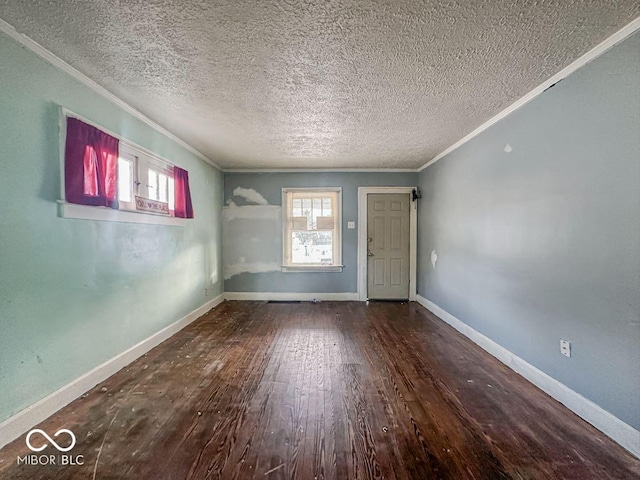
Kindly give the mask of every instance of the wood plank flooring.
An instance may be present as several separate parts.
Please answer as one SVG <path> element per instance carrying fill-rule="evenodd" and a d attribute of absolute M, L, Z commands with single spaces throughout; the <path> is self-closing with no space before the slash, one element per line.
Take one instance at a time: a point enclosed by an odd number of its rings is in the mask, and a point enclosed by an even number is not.
<path fill-rule="evenodd" d="M 640 479 L 640 461 L 417 304 L 340 302 L 273 304 L 261 302 L 226 302 L 37 426 L 51 435 L 61 428 L 72 429 L 78 440 L 70 455 L 82 455 L 83 465 L 17 465 L 17 457 L 30 454 L 24 435 L 0 451 L 0 478 L 5 479 L 415 479 Z M 61 455 L 52 445 L 39 454 Z M 32 444 L 41 446 L 45 439 L 34 434 Z"/>

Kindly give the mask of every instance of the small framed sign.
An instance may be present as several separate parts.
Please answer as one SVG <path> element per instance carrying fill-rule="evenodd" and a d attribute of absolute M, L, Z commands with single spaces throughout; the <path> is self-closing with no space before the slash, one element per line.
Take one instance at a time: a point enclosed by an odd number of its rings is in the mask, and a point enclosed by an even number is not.
<path fill-rule="evenodd" d="M 149 199 L 135 195 L 136 210 L 143 211 L 168 215 L 170 214 L 168 203 Z"/>

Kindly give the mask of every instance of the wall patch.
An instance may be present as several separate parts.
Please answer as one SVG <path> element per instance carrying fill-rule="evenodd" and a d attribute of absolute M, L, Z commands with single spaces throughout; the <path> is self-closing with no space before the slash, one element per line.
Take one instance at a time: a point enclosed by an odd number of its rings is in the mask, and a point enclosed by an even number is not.
<path fill-rule="evenodd" d="M 244 198 L 247 202 L 259 205 L 268 205 L 268 203 L 264 197 L 260 193 L 253 189 L 249 188 L 238 187 L 233 190 L 233 195 L 239 197 Z"/>

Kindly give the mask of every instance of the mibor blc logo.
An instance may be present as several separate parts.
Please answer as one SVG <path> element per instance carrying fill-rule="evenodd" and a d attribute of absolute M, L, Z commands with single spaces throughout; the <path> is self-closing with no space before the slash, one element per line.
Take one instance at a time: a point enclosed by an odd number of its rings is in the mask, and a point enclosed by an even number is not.
<path fill-rule="evenodd" d="M 71 443 L 67 446 L 62 446 L 44 431 L 40 429 L 34 429 L 29 432 L 26 437 L 26 446 L 33 452 L 38 453 L 44 451 L 47 447 L 52 446 L 60 452 L 68 452 L 72 450 L 76 444 L 76 438 L 74 434 L 71 430 L 62 428 L 55 432 L 52 436 L 58 438 L 59 435 L 63 434 L 59 441 L 63 438 L 65 434 L 70 437 Z M 18 465 L 44 465 L 59 466 L 84 465 L 83 455 L 57 454 L 47 454 L 37 455 L 33 454 L 22 457 L 17 456 L 17 461 Z M 31 438 L 35 436 L 37 440 Z"/>
<path fill-rule="evenodd" d="M 76 442 L 76 438 L 72 431 L 65 429 L 61 429 L 54 433 L 54 437 L 58 437 L 62 433 L 68 434 L 71 438 L 71 444 L 67 447 L 62 447 L 55 442 L 47 433 L 40 429 L 32 429 L 28 434 L 26 438 L 26 443 L 29 449 L 35 452 L 39 452 L 43 450 L 47 447 L 47 443 L 45 443 L 39 447 L 35 447 L 31 444 L 30 440 L 34 433 L 38 433 L 51 443 L 55 448 L 62 452 L 70 451 L 74 447 Z"/>

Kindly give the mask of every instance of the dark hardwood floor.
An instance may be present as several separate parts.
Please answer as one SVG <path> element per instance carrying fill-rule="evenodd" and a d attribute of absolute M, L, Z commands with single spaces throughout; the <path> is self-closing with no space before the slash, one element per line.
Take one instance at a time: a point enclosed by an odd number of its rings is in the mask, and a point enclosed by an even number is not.
<path fill-rule="evenodd" d="M 399 479 L 640 479 L 640 461 L 417 304 L 336 302 L 289 304 L 270 304 L 262 302 L 226 302 L 43 422 L 39 427 L 51 435 L 62 427 L 74 431 L 78 441 L 70 454 L 83 456 L 84 465 L 61 466 L 17 465 L 17 457 L 30 454 L 24 435 L 0 451 L 0 479 L 290 479 L 376 478 Z M 51 446 L 39 454 L 61 454 Z M 35 433 L 32 443 L 40 445 L 45 441 Z"/>

